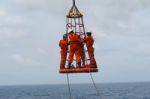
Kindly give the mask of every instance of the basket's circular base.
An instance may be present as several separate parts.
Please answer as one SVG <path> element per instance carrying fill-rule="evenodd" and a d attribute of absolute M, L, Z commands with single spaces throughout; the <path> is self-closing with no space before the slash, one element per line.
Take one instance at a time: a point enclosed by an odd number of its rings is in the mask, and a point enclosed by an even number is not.
<path fill-rule="evenodd" d="M 87 73 L 94 72 L 98 72 L 98 69 L 96 68 L 64 68 L 66 69 L 61 69 L 60 68 L 59 73 Z"/>

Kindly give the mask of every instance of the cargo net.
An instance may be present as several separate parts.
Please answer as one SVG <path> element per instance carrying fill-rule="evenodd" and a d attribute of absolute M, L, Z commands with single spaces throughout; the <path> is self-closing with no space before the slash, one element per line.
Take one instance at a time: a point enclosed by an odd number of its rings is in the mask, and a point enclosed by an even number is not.
<path fill-rule="evenodd" d="M 69 17 L 68 19 L 67 17 L 67 21 L 66 30 L 67 28 L 66 32 L 68 36 L 70 34 L 68 33 L 69 31 L 67 30 L 72 29 L 73 29 L 73 31 L 79 35 L 81 39 L 84 39 L 86 35 L 85 32 L 85 30 L 82 17 L 75 18 Z M 83 49 L 84 53 L 81 53 L 81 61 L 82 65 L 85 64 L 89 64 L 90 62 L 89 56 L 87 50 L 86 44 L 84 42 L 83 45 Z M 74 65 L 75 68 L 77 64 L 77 61 L 75 55 L 74 56 L 73 60 L 72 65 Z M 68 45 L 68 50 L 66 62 L 66 65 L 68 65 L 68 58 L 70 50 L 70 45 Z M 69 36 L 68 37 L 68 43 L 69 41 Z M 83 54 L 85 55 L 82 55 Z"/>
<path fill-rule="evenodd" d="M 67 35 L 68 41 L 69 44 L 69 29 L 71 29 L 80 36 L 81 39 L 84 39 L 86 36 L 84 24 L 83 20 L 83 16 L 79 11 L 75 4 L 75 2 L 73 2 L 73 6 L 72 7 L 66 16 L 66 33 L 68 36 Z M 86 46 L 86 45 L 85 41 L 83 44 L 83 48 L 81 54 L 80 53 L 81 61 L 81 68 L 84 67 L 88 67 L 90 63 L 90 59 L 88 54 L 88 50 Z M 71 64 L 71 66 L 68 66 L 69 62 L 68 64 L 68 58 L 70 51 L 70 45 L 68 45 L 68 49 L 65 65 L 65 69 L 69 69 L 71 67 L 76 68 L 77 68 L 78 65 L 77 60 L 74 54 L 73 59 L 73 60 Z M 65 73 L 67 72 L 65 71 L 60 71 L 60 73 Z M 94 69 L 95 72 L 99 71 L 96 68 L 96 70 Z M 66 73 L 71 73 L 73 71 L 69 71 Z M 92 71 L 88 69 L 87 71 L 89 72 Z M 79 71 L 81 70 L 77 71 L 77 72 L 81 72 Z M 82 73 L 82 70 L 81 71 Z"/>

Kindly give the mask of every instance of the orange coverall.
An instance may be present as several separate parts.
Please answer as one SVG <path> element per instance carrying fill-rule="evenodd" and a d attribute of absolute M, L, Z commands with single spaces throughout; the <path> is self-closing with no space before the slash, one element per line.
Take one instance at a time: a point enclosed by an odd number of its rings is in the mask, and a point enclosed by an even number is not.
<path fill-rule="evenodd" d="M 84 39 L 80 37 L 80 53 L 82 61 L 82 66 L 85 66 L 85 58 L 84 45 Z"/>
<path fill-rule="evenodd" d="M 94 40 L 92 36 L 90 35 L 91 36 L 87 36 L 86 39 L 86 43 L 87 47 L 90 60 L 90 63 L 91 67 L 96 68 L 97 68 L 96 62 L 94 56 L 94 47 L 93 49 Z"/>
<path fill-rule="evenodd" d="M 69 34 L 69 36 L 70 42 L 69 40 L 70 46 L 70 50 L 68 60 L 69 65 L 72 63 L 74 54 L 75 54 L 76 60 L 79 68 L 81 65 L 81 59 L 80 52 L 80 48 L 79 35 L 75 33 L 72 34 Z"/>
<path fill-rule="evenodd" d="M 59 45 L 61 49 L 60 54 L 61 52 L 61 58 L 60 65 L 60 69 L 66 68 L 65 67 L 66 60 L 68 47 L 67 43 L 67 39 L 63 39 L 59 41 Z"/>

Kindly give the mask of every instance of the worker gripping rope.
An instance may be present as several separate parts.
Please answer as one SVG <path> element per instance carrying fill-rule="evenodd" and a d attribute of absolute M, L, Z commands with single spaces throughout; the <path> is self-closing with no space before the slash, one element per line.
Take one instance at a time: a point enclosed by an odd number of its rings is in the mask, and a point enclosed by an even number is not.
<path fill-rule="evenodd" d="M 66 60 L 68 48 L 67 39 L 67 34 L 64 34 L 63 37 L 63 39 L 59 41 L 59 44 L 61 51 L 60 50 L 61 55 L 60 68 L 60 69 L 64 69 L 65 67 Z"/>
<path fill-rule="evenodd" d="M 87 35 L 85 39 L 88 52 L 90 60 L 90 67 L 93 68 L 97 68 L 97 66 L 94 56 L 94 47 L 93 49 L 94 40 L 91 32 L 88 32 L 86 33 Z"/>
<path fill-rule="evenodd" d="M 79 35 L 76 33 L 71 29 L 69 31 L 69 42 L 70 46 L 69 50 L 70 48 L 69 52 L 68 63 L 68 68 L 69 68 L 73 67 L 71 66 L 73 59 L 74 54 L 76 58 L 77 66 L 75 67 L 80 68 L 81 66 L 81 61 L 80 48 Z"/>

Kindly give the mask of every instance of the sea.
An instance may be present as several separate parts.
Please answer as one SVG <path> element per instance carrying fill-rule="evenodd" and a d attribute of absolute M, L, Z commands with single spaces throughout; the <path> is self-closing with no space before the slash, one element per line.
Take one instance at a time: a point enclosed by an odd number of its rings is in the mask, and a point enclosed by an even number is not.
<path fill-rule="evenodd" d="M 71 84 L 70 87 L 70 92 L 69 90 L 68 89 L 68 85 L 28 85 L 24 85 L 6 86 L 0 86 L 0 99 L 150 99 L 150 83 L 148 82 L 143 82 L 141 83 L 104 83 L 96 84 L 96 86 L 95 88 L 93 84 Z M 97 87 L 97 91 L 96 89 Z"/>

